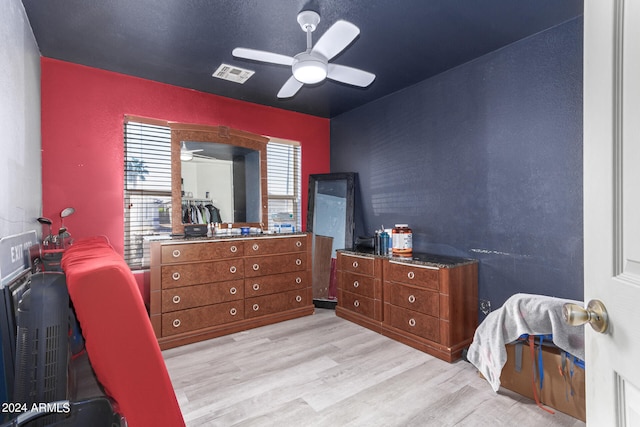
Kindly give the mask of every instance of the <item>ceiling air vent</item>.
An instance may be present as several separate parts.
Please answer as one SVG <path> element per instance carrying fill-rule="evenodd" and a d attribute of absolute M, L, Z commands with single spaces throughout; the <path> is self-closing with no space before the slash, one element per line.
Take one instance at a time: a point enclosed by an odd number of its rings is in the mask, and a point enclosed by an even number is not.
<path fill-rule="evenodd" d="M 218 68 L 212 75 L 214 77 L 242 84 L 251 77 L 255 72 L 250 70 L 240 68 L 226 64 L 222 63 Z"/>

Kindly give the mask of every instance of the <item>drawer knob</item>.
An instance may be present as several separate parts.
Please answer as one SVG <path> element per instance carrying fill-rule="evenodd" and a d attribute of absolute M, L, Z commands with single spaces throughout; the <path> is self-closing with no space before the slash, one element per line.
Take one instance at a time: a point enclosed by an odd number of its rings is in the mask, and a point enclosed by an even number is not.
<path fill-rule="evenodd" d="M 295 247 L 299 247 L 298 248 L 302 246 L 302 242 L 300 241 L 296 241 L 295 245 L 297 246 Z"/>
<path fill-rule="evenodd" d="M 252 287 L 254 291 L 258 291 L 260 289 L 260 285 L 258 283 L 254 283 Z"/>
<path fill-rule="evenodd" d="M 408 300 L 410 303 L 414 303 L 416 300 L 416 299 L 414 295 L 410 295 L 408 298 Z"/>
<path fill-rule="evenodd" d="M 252 247 L 252 248 L 254 251 L 258 251 L 259 249 L 259 245 L 256 243 L 254 243 Z"/>
<path fill-rule="evenodd" d="M 259 264 L 253 264 L 252 268 L 254 271 L 258 271 L 260 267 Z"/>
<path fill-rule="evenodd" d="M 360 304 L 358 300 L 355 300 L 353 304 L 356 308 L 360 306 Z"/>
<path fill-rule="evenodd" d="M 359 281 L 355 280 L 353 283 L 354 288 L 358 288 L 359 286 Z"/>
<path fill-rule="evenodd" d="M 230 247 L 230 251 L 233 253 L 236 253 L 237 252 L 237 248 L 235 245 Z"/>
<path fill-rule="evenodd" d="M 237 293 L 237 289 L 235 287 L 231 287 L 233 288 L 230 288 L 230 292 L 233 296 L 234 295 Z"/>
<path fill-rule="evenodd" d="M 231 266 L 230 268 L 230 272 L 233 274 L 236 273 L 237 269 L 235 266 Z"/>
<path fill-rule="evenodd" d="M 174 319 L 172 323 L 172 324 L 174 328 L 178 328 L 181 324 L 181 323 L 180 319 Z"/>
<path fill-rule="evenodd" d="M 411 272 L 408 272 L 407 277 L 410 279 L 414 279 L 415 275 L 413 271 L 409 271 Z"/>
<path fill-rule="evenodd" d="M 172 279 L 175 281 L 179 280 L 180 278 L 180 273 L 178 272 L 174 272 L 172 275 Z"/>
<path fill-rule="evenodd" d="M 259 309 L 259 305 L 257 304 L 253 304 L 252 308 L 254 312 L 255 311 L 258 311 Z"/>
<path fill-rule="evenodd" d="M 354 268 L 358 268 L 358 262 L 356 261 L 354 261 L 352 265 Z"/>
<path fill-rule="evenodd" d="M 299 277 L 295 277 L 297 278 L 295 280 L 296 284 L 300 284 L 302 281 L 303 280 Z"/>
<path fill-rule="evenodd" d="M 415 327 L 416 323 L 415 319 L 411 318 L 408 322 L 409 326 L 414 327 Z"/>
<path fill-rule="evenodd" d="M 302 301 L 302 297 L 299 295 L 297 296 L 296 297 L 296 302 L 300 303 Z"/>
<path fill-rule="evenodd" d="M 231 308 L 230 310 L 230 314 L 233 316 L 235 316 L 237 313 L 237 309 L 235 308 Z"/>
<path fill-rule="evenodd" d="M 173 249 L 172 255 L 174 258 L 178 258 L 181 254 L 180 250 L 176 249 L 174 251 Z"/>
<path fill-rule="evenodd" d="M 179 295 L 174 295 L 176 296 L 173 296 L 172 301 L 175 305 L 176 304 L 180 303 L 181 299 Z"/>
<path fill-rule="evenodd" d="M 302 264 L 302 260 L 300 259 L 296 259 L 295 263 L 296 263 L 297 266 L 300 266 Z"/>

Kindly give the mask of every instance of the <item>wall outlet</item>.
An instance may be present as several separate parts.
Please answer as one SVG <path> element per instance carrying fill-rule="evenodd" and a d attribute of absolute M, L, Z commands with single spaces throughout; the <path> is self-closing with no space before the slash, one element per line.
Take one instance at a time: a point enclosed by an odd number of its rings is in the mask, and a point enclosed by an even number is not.
<path fill-rule="evenodd" d="M 479 308 L 481 312 L 485 315 L 488 315 L 491 311 L 491 304 L 489 300 L 481 299 L 479 301 Z"/>

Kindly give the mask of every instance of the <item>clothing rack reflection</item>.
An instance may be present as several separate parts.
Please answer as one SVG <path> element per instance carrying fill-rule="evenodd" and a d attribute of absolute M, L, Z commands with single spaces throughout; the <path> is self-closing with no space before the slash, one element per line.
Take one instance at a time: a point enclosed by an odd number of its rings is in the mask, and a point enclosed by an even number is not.
<path fill-rule="evenodd" d="M 182 198 L 182 220 L 184 224 L 199 224 L 222 223 L 222 220 L 219 209 L 213 205 L 212 199 Z"/>

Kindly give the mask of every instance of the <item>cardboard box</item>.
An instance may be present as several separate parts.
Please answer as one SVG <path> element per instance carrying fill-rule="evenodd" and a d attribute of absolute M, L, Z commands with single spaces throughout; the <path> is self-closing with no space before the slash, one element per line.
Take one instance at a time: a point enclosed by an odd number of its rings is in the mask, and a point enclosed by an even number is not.
<path fill-rule="evenodd" d="M 501 375 L 501 386 L 534 400 L 533 384 L 532 380 L 534 365 L 536 370 L 535 379 L 535 384 L 540 401 L 544 405 L 572 416 L 586 422 L 585 391 L 585 373 L 583 368 L 571 363 L 571 355 L 566 360 L 564 375 L 562 368 L 562 351 L 555 347 L 542 346 L 541 350 L 539 345 L 535 345 L 535 366 L 532 362 L 531 350 L 527 342 L 523 344 L 509 344 L 506 346 L 508 358 Z M 542 389 L 539 388 L 538 361 L 540 351 L 542 351 L 543 382 Z M 517 345 L 522 346 L 520 372 L 516 368 L 516 349 Z M 573 376 L 569 375 L 571 366 L 573 366 Z"/>

